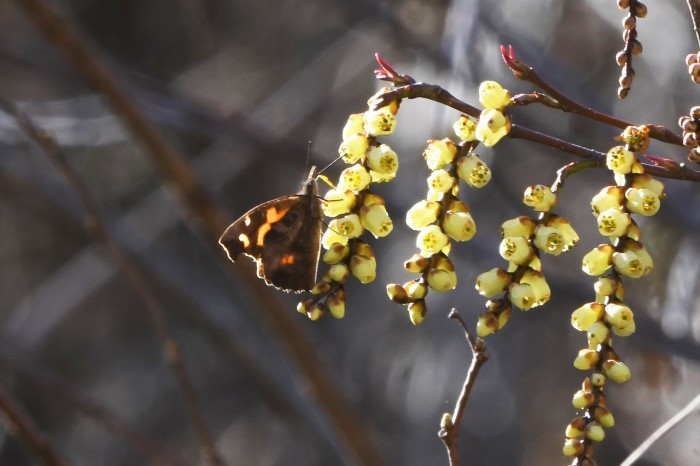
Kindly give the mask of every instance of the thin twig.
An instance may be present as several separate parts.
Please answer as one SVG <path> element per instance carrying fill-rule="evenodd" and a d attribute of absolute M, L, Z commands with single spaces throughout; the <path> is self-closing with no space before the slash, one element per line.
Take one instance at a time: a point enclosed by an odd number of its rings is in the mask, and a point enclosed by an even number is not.
<path fill-rule="evenodd" d="M 689 415 L 700 408 L 700 395 L 697 395 L 694 399 L 689 402 L 685 407 L 660 427 L 634 450 L 619 466 L 630 466 L 640 459 L 647 450 L 656 442 L 665 435 Z"/>
<path fill-rule="evenodd" d="M 690 11 L 690 15 L 692 20 L 694 32 L 695 32 L 697 41 L 700 48 L 700 0 L 686 0 Z"/>
<path fill-rule="evenodd" d="M 392 102 L 405 98 L 411 99 L 416 98 L 423 98 L 435 101 L 475 118 L 479 118 L 481 110 L 469 104 L 458 99 L 438 85 L 423 83 L 415 83 L 395 88 L 382 94 L 374 103 L 374 109 L 387 105 Z M 563 151 L 585 159 L 605 159 L 605 153 L 550 136 L 513 123 L 508 137 L 516 139 L 523 139 Z M 672 168 L 643 162 L 645 172 L 657 177 L 693 181 L 700 181 L 700 171 L 693 170 L 683 163 L 679 164 Z M 657 129 L 658 134 L 660 126 L 648 125 Z"/>
<path fill-rule="evenodd" d="M 125 94 L 110 73 L 99 61 L 96 56 L 66 23 L 40 0 L 14 0 L 54 46 L 63 51 L 93 88 L 103 94 L 115 113 L 121 117 L 126 125 L 141 142 L 174 190 L 192 218 L 196 219 L 207 233 L 211 244 L 217 244 L 219 237 L 228 225 L 224 212 L 194 175 L 184 157 L 169 146 Z M 361 463 L 367 465 L 383 465 L 383 460 L 368 431 L 359 421 L 319 360 L 317 350 L 298 327 L 295 317 L 261 280 L 255 278 L 251 268 L 243 260 L 233 266 L 227 261 L 225 270 L 240 272 L 234 277 L 243 282 L 242 288 L 248 291 L 267 327 L 293 359 L 310 391 L 324 411 L 348 451 Z M 226 261 L 224 254 L 218 254 L 222 261 Z"/>
<path fill-rule="evenodd" d="M 44 131 L 36 127 L 32 121 L 11 102 L 0 98 L 0 108 L 14 117 L 25 134 L 42 149 L 44 153 L 63 175 L 78 195 L 85 211 L 85 221 L 87 230 L 95 239 L 104 244 L 114 260 L 120 267 L 133 290 L 143 303 L 153 324 L 156 336 L 161 344 L 163 355 L 172 370 L 183 393 L 188 412 L 201 444 L 202 454 L 206 461 L 217 466 L 221 466 L 225 464 L 216 450 L 214 440 L 205 420 L 192 383 L 183 360 L 180 347 L 169 330 L 163 309 L 140 269 L 112 238 L 101 219 L 98 209 L 86 186 L 67 161 L 53 138 Z"/>
<path fill-rule="evenodd" d="M 533 67 L 526 64 L 515 58 L 511 47 L 506 51 L 505 47 L 502 47 L 502 56 L 507 66 L 513 73 L 516 78 L 530 82 L 544 91 L 559 104 L 557 108 L 562 111 L 574 113 L 617 128 L 623 129 L 629 126 L 639 126 L 583 105 L 570 98 L 556 89 L 539 76 Z M 664 126 L 656 125 L 647 125 L 650 129 L 649 137 L 660 141 L 680 146 L 684 146 L 682 137 Z M 541 100 L 536 103 L 544 103 Z"/>
<path fill-rule="evenodd" d="M 452 414 L 446 413 L 443 417 L 438 435 L 442 440 L 447 450 L 449 461 L 451 466 L 459 466 L 458 438 L 459 430 L 467 404 L 470 395 L 481 367 L 485 364 L 489 357 L 486 351 L 486 346 L 484 342 L 481 338 L 475 338 L 470 332 L 465 322 L 456 310 L 452 309 L 448 317 L 457 321 L 464 331 L 465 337 L 472 352 L 472 359 L 461 391 Z"/>
<path fill-rule="evenodd" d="M 1 383 L 0 386 L 0 412 L 8 430 L 25 444 L 38 461 L 45 466 L 67 466 L 67 464 L 58 454 L 51 445 L 44 434 L 41 432 L 32 419 L 14 399 Z"/>
<path fill-rule="evenodd" d="M 49 373 L 44 369 L 38 369 L 4 354 L 0 352 L 0 365 L 5 367 L 15 376 L 22 381 L 33 385 L 61 399 L 74 406 L 108 430 L 125 439 L 137 450 L 153 464 L 161 466 L 184 466 L 183 462 L 171 455 L 149 439 L 133 429 L 121 419 L 104 407 L 72 385 L 55 375 Z"/>

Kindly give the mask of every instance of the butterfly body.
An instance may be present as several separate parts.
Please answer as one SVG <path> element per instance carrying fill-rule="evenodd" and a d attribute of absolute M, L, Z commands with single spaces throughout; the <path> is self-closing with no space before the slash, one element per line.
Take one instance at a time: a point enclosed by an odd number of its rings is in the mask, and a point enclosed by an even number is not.
<path fill-rule="evenodd" d="M 315 283 L 320 250 L 322 219 L 321 200 L 318 194 L 315 167 L 313 167 L 300 194 L 280 197 L 261 204 L 253 208 L 229 226 L 219 240 L 231 260 L 235 262 L 242 253 L 257 261 L 257 274 L 268 284 L 283 290 L 298 292 L 311 289 Z"/>

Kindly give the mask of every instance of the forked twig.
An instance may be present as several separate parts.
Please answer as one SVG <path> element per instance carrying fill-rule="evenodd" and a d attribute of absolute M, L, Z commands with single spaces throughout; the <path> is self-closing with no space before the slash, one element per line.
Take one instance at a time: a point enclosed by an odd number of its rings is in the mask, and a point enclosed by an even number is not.
<path fill-rule="evenodd" d="M 481 338 L 475 338 L 469 330 L 465 322 L 456 310 L 452 309 L 448 317 L 457 321 L 464 331 L 465 337 L 472 352 L 472 360 L 459 396 L 452 414 L 446 413 L 442 417 L 438 434 L 447 448 L 449 461 L 451 466 L 459 466 L 458 436 L 459 430 L 468 400 L 481 367 L 485 364 L 489 357 L 486 351 L 486 346 L 484 342 Z"/>

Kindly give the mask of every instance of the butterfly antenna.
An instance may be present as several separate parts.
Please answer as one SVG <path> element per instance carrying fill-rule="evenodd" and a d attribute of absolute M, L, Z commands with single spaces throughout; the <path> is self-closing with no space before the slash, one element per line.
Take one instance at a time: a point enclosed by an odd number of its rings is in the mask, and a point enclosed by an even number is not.
<path fill-rule="evenodd" d="M 322 169 L 319 172 L 318 170 L 318 174 L 322 174 L 324 172 L 333 165 L 341 159 L 344 157 L 341 155 L 335 159 Z"/>

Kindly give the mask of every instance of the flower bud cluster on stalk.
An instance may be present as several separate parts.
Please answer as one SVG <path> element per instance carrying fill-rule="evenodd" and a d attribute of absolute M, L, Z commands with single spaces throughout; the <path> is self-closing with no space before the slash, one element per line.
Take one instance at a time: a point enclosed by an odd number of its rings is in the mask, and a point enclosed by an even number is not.
<path fill-rule="evenodd" d="M 345 283 L 351 275 L 364 284 L 371 282 L 376 278 L 376 258 L 371 246 L 360 238 L 367 231 L 377 238 L 387 236 L 393 229 L 393 223 L 385 207 L 384 199 L 370 190 L 371 184 L 391 181 L 396 175 L 399 165 L 398 155 L 387 145 L 379 142 L 378 137 L 393 134 L 400 102 L 395 101 L 388 105 L 377 109 L 350 115 L 342 133 L 343 139 L 338 152 L 348 167 L 343 170 L 336 185 L 324 195 L 322 207 L 325 216 L 332 218 L 321 239 L 323 248 L 322 261 L 329 266 L 312 290 L 312 297 L 299 303 L 296 309 L 316 321 L 328 311 L 336 318 L 341 318 L 345 315 L 346 303 Z M 391 88 L 384 88 L 367 101 L 370 109 L 379 97 Z"/>
<path fill-rule="evenodd" d="M 628 336 L 635 332 L 634 313 L 624 301 L 623 277 L 640 278 L 653 270 L 653 260 L 640 241 L 641 231 L 631 215 L 651 216 L 658 212 L 663 195 L 663 184 L 645 173 L 635 153 L 643 153 L 649 144 L 647 127 L 628 127 L 621 136 L 624 146 L 615 146 L 607 152 L 606 165 L 614 174 L 616 185 L 606 187 L 593 197 L 591 205 L 600 233 L 610 241 L 600 245 L 583 256 L 583 272 L 599 278 L 594 285 L 596 300 L 585 304 L 572 312 L 571 323 L 574 328 L 587 334 L 587 345 L 580 350 L 573 363 L 577 369 L 591 372 L 583 381 L 581 389 L 574 394 L 572 404 L 581 413 L 566 427 L 563 454 L 573 457 L 572 464 L 596 464 L 592 458 L 593 444 L 604 439 L 605 429 L 614 426 L 614 418 L 607 405 L 604 389 L 608 380 L 618 383 L 626 382 L 631 376 L 631 372 L 613 349 L 613 336 Z"/>
<path fill-rule="evenodd" d="M 481 274 L 476 279 L 476 290 L 487 299 L 486 309 L 477 322 L 477 334 L 481 337 L 487 336 L 501 329 L 508 322 L 513 306 L 525 311 L 544 304 L 549 301 L 551 295 L 550 288 L 542 271 L 540 253 L 558 255 L 572 248 L 578 241 L 579 237 L 566 218 L 553 214 L 552 211 L 557 202 L 557 195 L 548 186 L 538 185 L 526 188 L 523 200 L 524 204 L 541 213 L 538 220 L 523 215 L 506 221 L 502 224 L 500 231 L 502 239 L 499 249 L 502 258 L 508 262 L 508 268 L 495 268 Z"/>
<path fill-rule="evenodd" d="M 700 106 L 695 106 L 690 109 L 689 115 L 685 115 L 679 118 L 678 123 L 683 132 L 683 145 L 689 149 L 688 160 L 696 163 L 700 163 Z M 700 64 L 697 64 L 700 72 Z"/>
<path fill-rule="evenodd" d="M 458 284 L 454 263 L 448 258 L 453 241 L 461 242 L 471 240 L 476 233 L 476 226 L 468 205 L 459 198 L 460 180 L 474 188 L 484 187 L 491 180 L 491 171 L 475 151 L 479 142 L 490 148 L 510 131 L 511 123 L 505 109 L 511 102 L 510 93 L 495 82 L 487 81 L 480 84 L 479 97 L 484 108 L 477 122 L 464 114 L 454 123 L 453 128 L 460 142 L 456 143 L 448 138 L 429 141 L 423 155 L 431 172 L 427 180 L 428 188 L 426 197 L 412 206 L 406 214 L 406 223 L 412 229 L 417 231 L 416 246 L 419 252 L 405 262 L 405 270 L 421 276 L 403 284 L 391 284 L 387 286 L 388 297 L 394 302 L 406 305 L 411 322 L 416 325 L 422 322 L 427 310 L 426 301 L 429 290 L 444 292 L 454 289 Z"/>
<path fill-rule="evenodd" d="M 631 66 L 632 56 L 642 54 L 642 45 L 637 39 L 637 18 L 644 18 L 647 14 L 647 7 L 641 2 L 637 0 L 618 0 L 618 7 L 621 9 L 628 9 L 628 15 L 622 20 L 624 46 L 623 50 L 617 53 L 616 58 L 617 64 L 623 68 L 619 80 L 618 97 L 622 99 L 627 96 L 636 72 Z"/>

